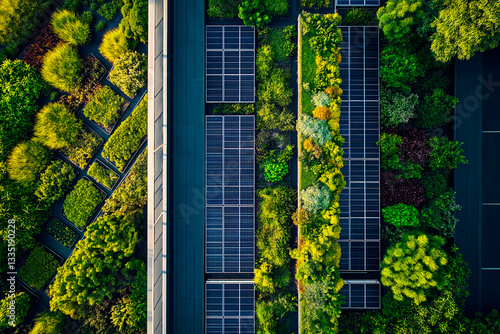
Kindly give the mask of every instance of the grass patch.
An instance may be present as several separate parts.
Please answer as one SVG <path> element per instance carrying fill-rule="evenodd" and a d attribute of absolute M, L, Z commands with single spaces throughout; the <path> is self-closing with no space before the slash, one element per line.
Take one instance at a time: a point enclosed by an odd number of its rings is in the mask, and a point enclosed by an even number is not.
<path fill-rule="evenodd" d="M 312 112 L 315 108 L 312 102 L 312 90 L 314 83 L 314 79 L 316 71 L 316 63 L 315 61 L 316 57 L 314 51 L 310 48 L 309 43 L 310 37 L 301 35 L 301 64 L 302 68 L 301 81 L 302 79 L 300 90 L 301 88 L 301 112 L 312 116 Z M 303 83 L 309 83 L 310 89 L 308 90 L 304 89 Z"/>

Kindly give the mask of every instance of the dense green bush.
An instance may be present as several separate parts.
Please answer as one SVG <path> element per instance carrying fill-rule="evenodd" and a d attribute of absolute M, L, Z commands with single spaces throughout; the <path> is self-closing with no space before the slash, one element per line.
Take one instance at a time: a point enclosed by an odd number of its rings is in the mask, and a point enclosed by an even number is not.
<path fill-rule="evenodd" d="M 257 113 L 256 126 L 258 129 L 265 130 L 273 130 L 290 131 L 294 129 L 294 116 L 287 107 L 280 107 L 273 104 L 263 104 L 258 106 Z"/>
<path fill-rule="evenodd" d="M 74 114 L 63 105 L 55 103 L 51 103 L 42 108 L 42 109 L 37 115 L 34 129 L 35 137 L 36 139 L 50 149 L 60 149 L 69 146 L 77 141 L 83 130 L 82 122 L 76 118 Z"/>
<path fill-rule="evenodd" d="M 122 29 L 116 28 L 106 32 L 103 37 L 101 45 L 99 47 L 99 51 L 109 62 L 113 63 L 117 60 L 122 57 L 126 54 L 131 51 L 125 32 Z"/>
<path fill-rule="evenodd" d="M 42 79 L 33 67 L 20 60 L 6 60 L 0 64 L 0 160 L 4 160 L 13 148 L 22 140 L 26 138 L 26 134 L 31 130 L 32 124 L 32 117 L 38 109 L 36 101 L 40 95 L 43 85 Z M 4 5 L 3 1 L 0 6 Z"/>
<path fill-rule="evenodd" d="M 52 219 L 47 226 L 46 232 L 53 237 L 65 247 L 69 248 L 74 245 L 78 238 L 78 236 L 75 232 L 58 220 Z"/>
<path fill-rule="evenodd" d="M 220 104 L 215 107 L 213 113 L 216 114 L 227 114 L 248 115 L 252 114 L 256 111 L 255 110 L 254 104 L 250 103 L 237 103 L 235 104 Z"/>
<path fill-rule="evenodd" d="M 296 53 L 297 47 L 295 43 L 297 35 L 297 31 L 295 25 L 292 25 L 281 28 L 274 28 L 266 27 L 258 31 L 258 35 L 261 40 L 260 44 L 264 47 L 268 45 L 270 46 L 273 54 L 273 59 L 279 62 L 286 61 Z"/>
<path fill-rule="evenodd" d="M 108 127 L 114 124 L 120 116 L 121 105 L 126 101 L 117 94 L 108 86 L 104 86 L 92 95 L 83 110 L 84 115 L 91 120 L 101 124 L 105 127 Z"/>
<path fill-rule="evenodd" d="M 271 182 L 280 182 L 288 173 L 288 164 L 293 155 L 293 146 L 287 145 L 283 151 L 278 154 L 274 151 L 270 152 L 267 160 L 263 163 L 264 167 L 264 176 L 266 181 Z"/>
<path fill-rule="evenodd" d="M 93 132 L 89 132 L 83 131 L 82 133 L 75 143 L 70 146 L 66 147 L 62 149 L 62 153 L 68 157 L 71 161 L 82 169 L 86 167 L 90 159 L 91 159 L 102 142 L 102 138 Z"/>
<path fill-rule="evenodd" d="M 312 7 L 317 8 L 324 7 L 328 7 L 330 3 L 330 0 L 301 0 L 300 3 L 302 7 Z"/>
<path fill-rule="evenodd" d="M 440 127 L 447 123 L 451 122 L 453 119 L 452 112 L 458 100 L 456 97 L 448 95 L 441 89 L 434 89 L 432 96 L 425 96 L 423 101 L 419 106 L 416 121 L 417 126 L 432 129 Z"/>
<path fill-rule="evenodd" d="M 316 183 L 305 189 L 301 191 L 300 196 L 303 208 L 312 213 L 315 214 L 329 206 L 332 199 L 332 195 L 328 188 L 322 183 Z"/>
<path fill-rule="evenodd" d="M 135 96 L 139 89 L 143 88 L 146 84 L 147 72 L 147 57 L 135 51 L 127 53 L 119 58 L 115 62 L 109 78 L 110 82 L 114 84 L 121 89 L 124 93 L 130 97 Z"/>
<path fill-rule="evenodd" d="M 22 323 L 25 319 L 30 307 L 30 297 L 27 293 L 23 292 L 15 293 L 13 297 L 9 297 L 6 295 L 0 302 L 0 330 L 7 330 L 7 328 L 12 328 L 11 321 L 12 321 L 15 327 Z M 15 301 L 15 314 L 13 318 L 9 317 L 10 313 L 11 301 Z"/>
<path fill-rule="evenodd" d="M 118 180 L 119 178 L 117 174 L 110 169 L 104 167 L 100 164 L 96 162 L 94 162 L 90 167 L 88 171 L 88 175 L 92 177 L 98 182 L 102 184 L 108 188 L 111 189 Z"/>
<path fill-rule="evenodd" d="M 363 8 L 352 8 L 346 15 L 342 22 L 344 24 L 342 25 L 355 26 L 362 26 L 367 24 L 371 22 L 373 19 L 372 15 L 367 9 Z"/>
<path fill-rule="evenodd" d="M 319 93 L 313 94 L 312 99 L 313 104 L 318 108 L 324 107 L 328 107 L 332 101 L 331 99 L 325 92 L 321 91 Z"/>
<path fill-rule="evenodd" d="M 282 107 L 286 107 L 291 103 L 291 99 L 293 92 L 289 85 L 290 73 L 286 71 L 276 68 L 274 68 L 271 72 L 265 79 L 265 80 L 259 83 L 257 93 L 257 97 L 260 103 L 269 104 L 275 104 Z"/>
<path fill-rule="evenodd" d="M 120 124 L 118 128 L 109 139 L 104 146 L 102 156 L 115 164 L 120 171 L 123 171 L 127 163 L 133 154 L 139 147 L 142 141 L 147 135 L 147 93 L 136 108 L 128 118 Z"/>
<path fill-rule="evenodd" d="M 42 289 L 56 273 L 59 263 L 55 256 L 47 251 L 42 245 L 38 245 L 31 251 L 23 264 L 20 268 L 18 274 L 20 278 L 30 286 L 38 290 Z"/>
<path fill-rule="evenodd" d="M 381 165 L 381 169 L 386 170 L 395 170 L 399 169 L 400 165 L 400 161 L 399 157 L 400 151 L 400 147 L 403 143 L 403 139 L 399 136 L 395 134 L 382 133 L 380 137 L 380 141 L 376 145 L 380 147 L 381 159 L 380 158 Z"/>
<path fill-rule="evenodd" d="M 125 34 L 129 38 L 131 38 L 144 43 L 147 43 L 148 34 L 148 1 L 144 0 L 124 0 L 124 4 L 121 10 L 123 17 L 120 23 L 119 27 Z"/>
<path fill-rule="evenodd" d="M 441 248 L 444 244 L 444 239 L 439 237 L 422 234 L 406 234 L 401 242 L 389 248 L 381 264 L 381 281 L 384 286 L 390 287 L 396 300 L 401 300 L 405 297 L 412 299 L 417 305 L 426 301 L 433 288 L 441 290 L 447 287 L 449 282 L 443 274 L 443 270 L 448 262 L 448 256 Z"/>
<path fill-rule="evenodd" d="M 405 38 L 414 33 L 416 27 L 420 24 L 425 12 L 425 1 L 421 0 L 388 0 L 385 6 L 378 9 L 377 13 L 377 17 L 379 20 L 379 26 L 383 31 L 386 38 L 393 40 L 400 40 Z"/>
<path fill-rule="evenodd" d="M 342 302 L 342 298 L 336 292 L 330 281 L 307 285 L 303 294 L 301 302 L 303 303 L 302 312 L 302 327 L 305 333 L 326 333 L 331 334 L 338 333 L 338 318 L 340 314 L 340 306 Z"/>
<path fill-rule="evenodd" d="M 111 2 L 107 2 L 102 4 L 97 10 L 97 13 L 102 16 L 107 20 L 111 20 L 116 16 L 119 11 L 121 6 L 122 6 L 123 2 L 122 0 L 112 0 Z M 98 2 L 103 2 L 98 0 Z"/>
<path fill-rule="evenodd" d="M 306 114 L 302 114 L 297 123 L 297 131 L 301 133 L 303 136 L 308 137 L 315 141 L 322 147 L 327 141 L 332 139 L 330 131 L 326 122 L 322 120 L 316 119 L 311 117 Z"/>
<path fill-rule="evenodd" d="M 80 45 L 84 45 L 91 39 L 90 22 L 85 22 L 81 19 L 76 16 L 76 14 L 68 10 L 63 9 L 54 13 L 51 20 L 51 23 L 53 30 L 59 38 L 68 43 L 75 46 Z"/>
<path fill-rule="evenodd" d="M 81 229 L 84 227 L 95 212 L 98 206 L 104 198 L 104 194 L 97 188 L 94 185 L 91 181 L 84 179 L 80 179 L 74 188 L 66 198 L 63 207 L 65 216 L 77 227 Z"/>
<path fill-rule="evenodd" d="M 271 73 L 274 66 L 274 51 L 271 46 L 266 44 L 258 48 L 256 54 L 256 64 L 255 62 L 256 70 L 256 75 L 257 81 L 264 81 L 268 78 Z"/>
<path fill-rule="evenodd" d="M 9 157 L 7 163 L 8 171 L 11 178 L 26 186 L 34 186 L 38 180 L 40 175 L 45 169 L 49 163 L 52 156 L 52 153 L 40 143 L 34 140 L 31 140 L 21 143 L 16 146 Z"/>
<path fill-rule="evenodd" d="M 389 90 L 381 90 L 380 99 L 380 119 L 382 128 L 393 128 L 399 125 L 408 123 L 410 119 L 414 118 L 416 116 L 415 109 L 418 103 L 418 97 L 415 93 L 408 96 L 398 93 L 393 93 Z"/>
<path fill-rule="evenodd" d="M 265 13 L 261 13 L 265 10 L 268 10 L 268 8 L 264 8 L 259 4 L 259 0 L 253 1 L 246 0 L 241 3 L 238 7 L 238 17 L 242 20 L 245 25 L 250 26 L 254 25 L 258 28 L 263 28 L 263 26 L 271 21 L 272 16 Z"/>
<path fill-rule="evenodd" d="M 43 79 L 56 88 L 66 92 L 71 92 L 80 86 L 81 82 L 80 76 L 82 69 L 82 63 L 77 50 L 73 47 L 63 43 L 47 53 L 44 58 L 41 72 Z"/>
<path fill-rule="evenodd" d="M 41 175 L 39 183 L 35 193 L 41 202 L 51 204 L 61 198 L 70 187 L 76 176 L 74 169 L 66 163 L 60 160 L 54 160 Z"/>
<path fill-rule="evenodd" d="M 266 334 L 279 333 L 284 330 L 288 329 L 285 324 L 281 324 L 280 320 L 284 318 L 289 312 L 295 311 L 297 303 L 296 302 L 296 297 L 291 294 L 284 295 L 279 295 L 274 299 L 266 301 L 260 300 L 256 301 L 256 307 L 255 312 L 257 323 L 257 334 Z"/>
<path fill-rule="evenodd" d="M 207 13 L 209 17 L 232 18 L 238 16 L 238 7 L 243 0 L 209 0 L 208 5 Z"/>
<path fill-rule="evenodd" d="M 456 168 L 459 163 L 467 163 L 467 161 L 463 155 L 462 143 L 457 141 L 451 141 L 445 137 L 431 137 L 430 142 L 431 150 L 429 160 L 429 166 L 434 170 L 439 168 L 452 170 Z"/>
<path fill-rule="evenodd" d="M 417 209 L 413 206 L 400 203 L 396 205 L 387 207 L 382 209 L 383 218 L 386 223 L 389 223 L 397 227 L 408 226 L 419 226 L 419 213 Z"/>
<path fill-rule="evenodd" d="M 428 171 L 423 173 L 421 183 L 424 188 L 427 199 L 432 199 L 442 194 L 446 191 L 448 184 L 447 175 L 442 173 L 438 171 Z"/>
<path fill-rule="evenodd" d="M 48 311 L 43 312 L 38 314 L 34 321 L 34 325 L 32 329 L 28 334 L 45 334 L 64 333 L 65 325 L 67 322 L 67 317 L 59 311 L 52 312 Z"/>
<path fill-rule="evenodd" d="M 380 79 L 382 86 L 395 92 L 399 91 L 404 94 L 410 94 L 411 90 L 411 86 L 415 84 L 417 80 L 425 75 L 425 69 L 420 62 L 418 56 L 410 52 L 409 48 L 403 45 L 389 44 L 381 51 L 380 66 Z"/>
<path fill-rule="evenodd" d="M 461 206 L 456 204 L 455 199 L 455 191 L 449 190 L 433 199 L 432 199 L 428 205 L 421 210 L 421 224 L 431 229 L 431 231 L 446 238 L 452 238 L 454 235 L 455 229 L 458 219 L 454 217 L 454 212 L 461 209 Z"/>

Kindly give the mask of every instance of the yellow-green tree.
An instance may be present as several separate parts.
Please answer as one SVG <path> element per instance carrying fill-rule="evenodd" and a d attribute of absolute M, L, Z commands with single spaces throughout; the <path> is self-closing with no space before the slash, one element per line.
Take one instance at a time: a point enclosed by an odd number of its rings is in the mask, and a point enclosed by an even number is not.
<path fill-rule="evenodd" d="M 433 288 L 440 290 L 444 289 L 449 283 L 444 274 L 444 268 L 448 262 L 447 254 L 441 249 L 445 242 L 443 238 L 421 234 L 406 234 L 400 242 L 390 248 L 385 256 L 381 265 L 381 281 L 383 285 L 390 287 L 396 300 L 401 300 L 405 297 L 411 298 L 417 305 L 427 300 L 427 296 Z"/>
<path fill-rule="evenodd" d="M 379 20 L 379 25 L 388 39 L 398 40 L 406 37 L 411 34 L 414 29 L 420 22 L 424 14 L 425 1 L 419 0 L 389 0 L 384 7 L 379 8 L 377 12 L 377 17 Z"/>
<path fill-rule="evenodd" d="M 46 105 L 37 115 L 34 130 L 36 138 L 47 147 L 51 149 L 60 149 L 70 145 L 76 141 L 82 132 L 83 130 L 82 124 L 70 110 L 61 104 L 53 103 Z"/>

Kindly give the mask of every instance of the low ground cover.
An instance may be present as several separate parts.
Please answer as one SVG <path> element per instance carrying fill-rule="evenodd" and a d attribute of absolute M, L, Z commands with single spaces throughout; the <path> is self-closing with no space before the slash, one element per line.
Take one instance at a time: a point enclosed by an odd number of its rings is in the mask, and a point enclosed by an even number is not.
<path fill-rule="evenodd" d="M 38 290 L 40 290 L 44 288 L 54 276 L 59 266 L 59 262 L 54 255 L 49 252 L 42 246 L 38 245 L 31 251 L 20 268 L 18 272 L 19 277 L 30 286 Z"/>
<path fill-rule="evenodd" d="M 90 181 L 86 179 L 80 179 L 74 188 L 66 198 L 63 205 L 64 214 L 74 225 L 80 229 L 83 229 L 95 212 L 98 206 L 104 198 L 104 193 Z"/>
<path fill-rule="evenodd" d="M 51 219 L 48 224 L 46 228 L 46 232 L 54 238 L 64 246 L 68 248 L 72 247 L 78 239 L 78 235 L 72 230 L 67 226 L 58 220 L 56 219 Z"/>
<path fill-rule="evenodd" d="M 88 175 L 94 178 L 98 182 L 110 189 L 113 187 L 118 180 L 119 176 L 109 168 L 98 162 L 94 162 L 89 168 Z"/>

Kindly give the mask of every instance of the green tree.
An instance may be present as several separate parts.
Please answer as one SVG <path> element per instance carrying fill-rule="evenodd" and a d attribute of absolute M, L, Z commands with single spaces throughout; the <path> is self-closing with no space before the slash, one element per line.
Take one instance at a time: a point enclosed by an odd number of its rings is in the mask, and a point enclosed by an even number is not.
<path fill-rule="evenodd" d="M 496 1 L 478 0 L 445 0 L 444 3 L 445 8 L 440 11 L 439 15 L 432 25 L 436 28 L 436 32 L 431 36 L 432 44 L 431 48 L 437 60 L 443 62 L 447 62 L 456 56 L 460 59 L 469 59 L 477 52 L 481 52 L 497 47 L 500 40 L 500 2 Z"/>
<path fill-rule="evenodd" d="M 415 109 L 418 103 L 418 95 L 412 93 L 408 96 L 398 93 L 393 93 L 389 90 L 383 89 L 380 95 L 380 116 L 381 126 L 385 128 L 394 128 L 401 124 L 407 124 L 410 120 L 416 116 Z"/>
<path fill-rule="evenodd" d="M 6 295 L 5 298 L 0 301 L 0 329 L 6 330 L 8 328 L 12 328 L 10 321 L 12 321 L 16 327 L 23 322 L 29 310 L 30 306 L 30 297 L 27 293 L 23 292 L 18 292 L 12 298 Z M 15 315 L 13 318 L 9 317 L 10 313 L 8 309 L 11 305 L 11 301 L 15 301 Z"/>
<path fill-rule="evenodd" d="M 393 206 L 390 206 L 382 209 L 383 218 L 386 223 L 389 223 L 397 227 L 406 226 L 419 226 L 419 213 L 417 209 L 413 206 L 400 203 Z"/>
<path fill-rule="evenodd" d="M 377 17 L 379 20 L 379 26 L 383 31 L 386 38 L 393 40 L 400 40 L 405 38 L 413 32 L 415 27 L 419 25 L 424 15 L 425 1 L 421 0 L 388 0 L 385 6 L 378 9 L 377 13 Z"/>
<path fill-rule="evenodd" d="M 34 325 L 32 329 L 28 334 L 46 334 L 63 333 L 66 322 L 67 324 L 68 318 L 64 314 L 58 311 L 52 312 L 46 311 L 38 314 L 34 321 Z"/>
<path fill-rule="evenodd" d="M 135 51 L 126 53 L 115 61 L 113 69 L 110 73 L 109 81 L 119 87 L 127 96 L 132 97 L 142 88 L 146 85 L 147 71 L 147 58 L 146 56 Z"/>
<path fill-rule="evenodd" d="M 412 86 L 417 82 L 418 78 L 424 77 L 425 73 L 425 67 L 417 55 L 411 52 L 410 47 L 406 45 L 393 44 L 391 43 L 386 46 L 381 52 L 380 65 L 380 78 L 382 86 L 395 92 L 400 92 L 406 95 L 410 94 Z"/>
<path fill-rule="evenodd" d="M 265 301 L 261 300 L 256 302 L 256 308 L 255 312 L 257 321 L 257 334 L 269 334 L 280 333 L 283 325 L 280 323 L 280 319 L 282 319 L 290 312 L 295 311 L 297 304 L 296 297 L 291 294 L 280 294 L 270 300 Z"/>
<path fill-rule="evenodd" d="M 381 281 L 384 286 L 390 287 L 396 300 L 401 300 L 405 297 L 412 299 L 416 305 L 426 301 L 432 289 L 442 290 L 447 287 L 448 282 L 443 274 L 443 268 L 448 264 L 448 258 L 446 254 L 442 249 L 444 242 L 443 238 L 421 234 L 406 234 L 400 242 L 388 249 L 381 264 Z"/>
<path fill-rule="evenodd" d="M 306 286 L 301 300 L 303 307 L 302 322 L 304 333 L 318 333 L 331 334 L 338 333 L 338 319 L 340 315 L 340 306 L 342 302 L 342 298 L 338 293 L 337 288 L 341 287 L 343 283 L 336 287 L 331 282 L 325 281 L 327 282 L 320 282 L 309 285 Z"/>
<path fill-rule="evenodd" d="M 143 43 L 147 43 L 148 31 L 148 1 L 144 0 L 125 0 L 121 11 L 123 15 L 123 18 L 120 22 L 119 26 L 125 33 L 128 38 L 132 38 Z"/>
<path fill-rule="evenodd" d="M 99 47 L 99 51 L 109 62 L 113 63 L 125 54 L 131 51 L 125 32 L 121 28 L 117 28 L 107 31 L 103 37 L 101 45 Z"/>
<path fill-rule="evenodd" d="M 306 114 L 302 114 L 299 119 L 297 123 L 297 131 L 306 137 L 310 138 L 316 142 L 321 146 L 325 145 L 326 142 L 332 139 L 330 130 L 329 130 L 327 122 L 322 120 L 313 118 Z"/>
<path fill-rule="evenodd" d="M 37 115 L 34 130 L 36 139 L 50 149 L 60 149 L 75 143 L 81 134 L 83 130 L 82 122 L 77 119 L 74 113 L 73 113 L 63 105 L 55 103 L 50 103 L 43 108 Z"/>
<path fill-rule="evenodd" d="M 451 190 L 448 190 L 432 200 L 430 202 L 427 206 L 422 209 L 421 214 L 421 224 L 431 229 L 431 231 L 440 235 L 446 238 L 452 238 L 454 235 L 455 229 L 458 219 L 454 217 L 454 212 L 461 209 L 461 206 L 456 204 L 455 199 L 455 192 Z"/>
<path fill-rule="evenodd" d="M 38 198 L 43 202 L 51 204 L 61 198 L 70 187 L 76 176 L 74 169 L 68 164 L 60 160 L 54 160 L 41 175 L 39 183 L 35 193 Z"/>
<path fill-rule="evenodd" d="M 429 95 L 424 97 L 424 101 L 419 106 L 416 121 L 417 126 L 424 128 L 432 129 L 440 127 L 445 124 L 451 122 L 453 119 L 452 112 L 458 100 L 456 97 L 448 95 L 441 89 L 435 89 L 430 97 Z"/>
<path fill-rule="evenodd" d="M 32 117 L 38 110 L 36 103 L 43 86 L 43 80 L 33 67 L 20 60 L 5 60 L 0 66 L 0 160 L 4 160 L 9 153 L 19 142 L 26 138 L 26 133 L 30 132 L 32 125 Z M 1 5 L 5 4 L 2 1 Z"/>
<path fill-rule="evenodd" d="M 459 163 L 468 163 L 463 155 L 462 142 L 455 141 L 451 141 L 446 137 L 431 137 L 430 142 L 431 150 L 429 160 L 429 166 L 434 170 L 442 168 L 443 169 L 453 170 L 457 167 Z"/>
<path fill-rule="evenodd" d="M 26 186 L 34 186 L 37 182 L 41 173 L 43 172 L 49 163 L 52 156 L 52 153 L 40 143 L 32 139 L 28 141 L 18 144 L 14 149 L 8 159 L 7 164 L 10 177 L 15 180 Z"/>
<path fill-rule="evenodd" d="M 61 10 L 54 13 L 51 20 L 51 24 L 54 32 L 59 38 L 68 43 L 76 46 L 81 45 L 85 45 L 90 39 L 91 35 L 90 28 L 90 24 L 87 22 L 85 22 L 76 16 L 76 14 L 68 10 Z"/>
<path fill-rule="evenodd" d="M 303 207 L 308 211 L 315 214 L 329 206 L 332 199 L 332 195 L 330 191 L 327 186 L 322 183 L 315 183 L 309 187 L 304 190 L 300 192 L 300 196 Z"/>
<path fill-rule="evenodd" d="M 403 139 L 396 134 L 381 133 L 383 134 L 380 137 L 380 141 L 375 144 L 380 147 L 381 155 L 381 169 L 386 170 L 396 170 L 400 168 L 400 160 L 399 156 L 401 152 L 400 151 L 400 147 L 403 143 Z"/>
<path fill-rule="evenodd" d="M 42 77 L 50 84 L 56 88 L 66 92 L 71 92 L 80 86 L 80 75 L 82 68 L 82 63 L 76 48 L 66 44 L 61 44 L 45 55 L 41 71 Z"/>

